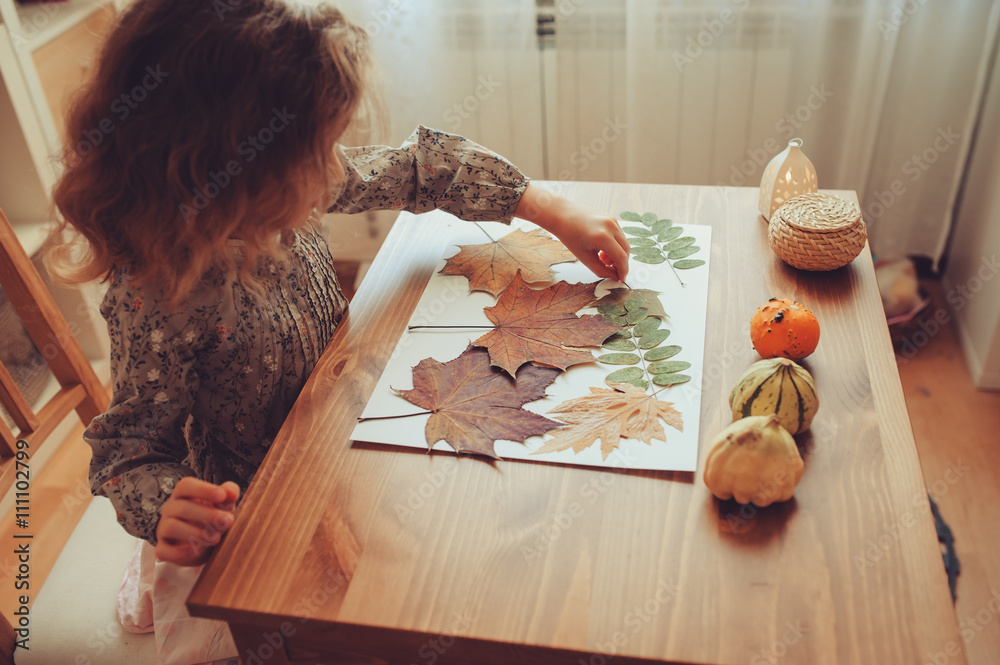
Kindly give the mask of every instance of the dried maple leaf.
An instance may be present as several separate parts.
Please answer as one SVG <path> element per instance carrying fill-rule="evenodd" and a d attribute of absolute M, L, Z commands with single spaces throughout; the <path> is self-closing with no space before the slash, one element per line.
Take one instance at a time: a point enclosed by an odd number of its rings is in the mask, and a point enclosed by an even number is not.
<path fill-rule="evenodd" d="M 593 361 L 593 355 L 588 351 L 574 347 L 597 346 L 622 327 L 607 322 L 603 316 L 589 315 L 577 316 L 575 312 L 593 302 L 596 284 L 571 284 L 561 281 L 547 288 L 537 290 L 529 288 L 518 271 L 513 281 L 501 295 L 496 305 L 483 310 L 496 328 L 473 342 L 474 346 L 487 347 L 492 364 L 500 367 L 513 376 L 523 364 L 530 362 L 540 365 L 563 369 L 576 364 Z"/>
<path fill-rule="evenodd" d="M 561 424 L 521 408 L 524 404 L 544 397 L 546 388 L 553 382 L 559 370 L 530 366 L 520 373 L 516 380 L 491 366 L 487 351 L 469 347 L 456 359 L 443 363 L 431 358 L 422 359 L 413 370 L 413 390 L 393 390 L 407 401 L 432 412 L 425 427 L 425 436 L 429 449 L 443 439 L 459 453 L 475 453 L 497 458 L 493 443 L 499 439 L 522 442 L 530 436 L 541 435 Z"/>
<path fill-rule="evenodd" d="M 448 275 L 463 275 L 469 278 L 471 291 L 486 291 L 497 297 L 511 282 L 519 269 L 527 282 L 550 282 L 554 276 L 551 265 L 575 260 L 575 256 L 559 242 L 540 229 L 529 233 L 518 229 L 493 242 L 476 245 L 460 245 L 460 252 L 447 260 L 446 266 L 439 272 Z"/>
<path fill-rule="evenodd" d="M 624 307 L 625 301 L 632 297 L 638 297 L 643 301 L 643 305 L 649 310 L 649 316 L 665 320 L 668 316 L 658 296 L 660 292 L 647 289 L 632 289 L 619 287 L 613 289 L 596 301 L 595 305 L 599 308 L 609 308 L 615 305 Z"/>
<path fill-rule="evenodd" d="M 649 444 L 655 439 L 666 441 L 666 435 L 661 420 L 679 431 L 683 431 L 682 414 L 673 407 L 673 403 L 660 401 L 640 388 L 627 383 L 608 383 L 611 389 L 594 387 L 590 388 L 592 394 L 563 402 L 547 413 L 555 415 L 569 425 L 554 432 L 554 436 L 533 454 L 540 454 L 571 449 L 578 453 L 600 440 L 602 459 L 606 459 L 619 444 L 621 438 L 637 439 Z"/>

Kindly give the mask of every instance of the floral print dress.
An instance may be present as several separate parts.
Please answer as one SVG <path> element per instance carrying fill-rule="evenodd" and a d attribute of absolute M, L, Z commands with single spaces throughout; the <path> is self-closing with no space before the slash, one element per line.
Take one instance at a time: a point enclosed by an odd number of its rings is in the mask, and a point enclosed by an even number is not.
<path fill-rule="evenodd" d="M 167 296 L 131 284 L 126 270 L 114 273 L 101 309 L 110 330 L 113 397 L 107 412 L 94 419 L 83 436 L 93 450 L 90 474 L 93 494 L 109 497 L 125 530 L 154 545 L 160 509 L 181 477 L 194 476 L 217 484 L 232 479 L 245 490 L 347 308 L 323 231 L 314 224 L 288 235 L 288 262 L 262 261 L 256 270 L 264 289 L 246 289 L 234 273 L 212 270 L 177 310 L 166 307 Z M 528 182 L 524 175 L 505 159 L 467 139 L 420 126 L 399 149 L 382 146 L 339 149 L 346 176 L 331 212 L 395 209 L 418 213 L 440 208 L 465 219 L 509 222 Z M 229 250 L 240 253 L 240 242 L 232 239 Z"/>

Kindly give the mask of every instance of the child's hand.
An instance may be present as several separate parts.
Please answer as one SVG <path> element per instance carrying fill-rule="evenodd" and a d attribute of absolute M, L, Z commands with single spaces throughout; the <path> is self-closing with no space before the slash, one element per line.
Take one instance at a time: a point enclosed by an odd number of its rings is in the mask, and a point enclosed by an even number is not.
<path fill-rule="evenodd" d="M 155 551 L 157 559 L 183 566 L 194 566 L 203 564 L 219 541 L 221 535 L 231 527 L 234 517 L 233 513 L 240 490 L 236 483 L 228 481 L 219 486 L 191 477 L 186 477 L 178 481 L 172 494 L 162 507 L 156 532 L 158 544 Z"/>
<path fill-rule="evenodd" d="M 624 281 L 627 276 L 630 245 L 614 217 L 606 215 L 535 187 L 529 183 L 516 209 L 515 215 L 532 222 L 554 234 L 577 258 L 597 276 Z"/>

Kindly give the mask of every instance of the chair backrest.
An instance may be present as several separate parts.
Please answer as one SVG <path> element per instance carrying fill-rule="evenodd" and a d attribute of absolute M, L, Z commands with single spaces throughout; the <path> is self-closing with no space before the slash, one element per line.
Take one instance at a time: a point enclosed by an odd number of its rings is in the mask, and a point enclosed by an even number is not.
<path fill-rule="evenodd" d="M 4 420 L 0 419 L 0 495 L 4 494 L 14 482 L 16 472 L 17 440 L 27 440 L 33 456 L 46 437 L 74 410 L 85 424 L 107 409 L 108 395 L 30 258 L 18 240 L 8 218 L 0 210 L 0 285 L 32 340 L 60 386 L 60 390 L 36 410 L 28 403 L 8 369 L 0 361 L 0 402 L 20 431 L 16 435 Z"/>

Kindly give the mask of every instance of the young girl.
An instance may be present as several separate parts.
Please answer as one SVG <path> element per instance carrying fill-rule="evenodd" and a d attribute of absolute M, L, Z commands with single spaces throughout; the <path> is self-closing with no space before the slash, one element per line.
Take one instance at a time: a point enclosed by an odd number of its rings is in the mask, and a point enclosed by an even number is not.
<path fill-rule="evenodd" d="M 614 219 L 537 190 L 510 162 L 462 137 L 419 127 L 401 147 L 343 148 L 336 143 L 363 105 L 368 58 L 366 35 L 332 7 L 287 0 L 136 0 L 121 16 L 106 43 L 93 77 L 70 111 L 64 173 L 54 193 L 64 219 L 48 256 L 52 266 L 74 265 L 73 280 L 104 278 L 110 283 L 101 311 L 109 324 L 114 395 L 109 410 L 91 423 L 84 436 L 92 448 L 91 477 L 93 493 L 109 497 L 125 530 L 155 545 L 156 558 L 184 566 L 201 565 L 231 523 L 239 493 L 250 481 L 347 307 L 318 218 L 320 213 L 391 209 L 419 212 L 440 208 L 465 219 L 509 222 L 516 214 L 554 233 L 595 275 L 625 280 L 629 247 Z"/>

